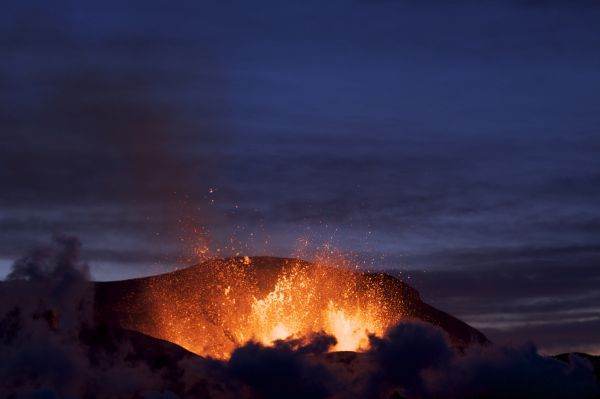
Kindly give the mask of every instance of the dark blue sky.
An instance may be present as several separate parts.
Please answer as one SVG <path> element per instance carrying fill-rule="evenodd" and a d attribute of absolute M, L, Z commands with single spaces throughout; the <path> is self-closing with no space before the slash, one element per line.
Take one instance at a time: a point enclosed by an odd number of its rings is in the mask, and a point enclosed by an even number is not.
<path fill-rule="evenodd" d="M 590 1 L 360 1 L 172 2 L 151 0 L 136 2 L 14 1 L 0 16 L 0 163 L 0 274 L 5 274 L 15 257 L 59 231 L 80 236 L 95 278 L 114 279 L 156 273 L 182 263 L 197 240 L 192 228 L 203 226 L 215 247 L 225 247 L 233 234 L 244 253 L 290 255 L 298 253 L 298 238 L 309 238 L 317 245 L 324 240 L 369 262 L 367 266 L 402 271 L 430 302 L 467 320 L 497 340 L 534 338 L 546 350 L 578 349 L 600 352 L 600 339 L 591 333 L 600 329 L 600 37 L 600 4 Z"/>

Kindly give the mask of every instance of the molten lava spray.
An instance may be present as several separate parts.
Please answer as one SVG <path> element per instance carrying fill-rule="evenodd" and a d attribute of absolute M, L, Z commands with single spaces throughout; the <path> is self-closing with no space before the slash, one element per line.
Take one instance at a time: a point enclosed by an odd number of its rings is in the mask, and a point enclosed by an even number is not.
<path fill-rule="evenodd" d="M 206 262 L 197 267 L 173 273 L 159 282 L 151 281 L 145 286 L 144 305 L 148 310 L 143 317 L 132 312 L 130 327 L 177 344 L 200 355 L 226 359 L 236 347 L 252 340 L 268 346 L 278 339 L 301 338 L 313 333 L 324 332 L 336 337 L 337 343 L 332 350 L 363 350 L 368 348 L 370 334 L 380 336 L 403 315 L 396 309 L 390 309 L 389 295 L 384 296 L 382 282 L 347 269 L 319 263 L 314 264 L 290 259 L 275 267 L 267 261 L 274 258 L 255 258 L 242 257 Z"/>

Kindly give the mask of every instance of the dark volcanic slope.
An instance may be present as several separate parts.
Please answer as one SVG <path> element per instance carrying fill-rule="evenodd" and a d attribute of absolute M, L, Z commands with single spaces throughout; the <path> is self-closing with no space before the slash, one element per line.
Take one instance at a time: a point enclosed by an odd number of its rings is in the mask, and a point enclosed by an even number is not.
<path fill-rule="evenodd" d="M 95 297 L 96 317 L 102 322 L 119 325 L 162 338 L 167 338 L 161 331 L 152 312 L 156 310 L 154 306 L 148 306 L 149 297 L 154 303 L 160 301 L 161 309 L 173 309 L 174 319 L 168 320 L 181 328 L 181 335 L 186 334 L 185 328 L 193 328 L 207 319 L 213 328 L 207 334 L 228 336 L 226 331 L 219 330 L 219 325 L 213 321 L 207 303 L 207 294 L 218 282 L 214 270 L 222 270 L 224 264 L 234 262 L 243 262 L 242 257 L 223 260 L 212 260 L 195 266 L 165 274 L 143 278 L 112 282 L 100 282 L 95 284 Z M 436 325 L 444 329 L 455 344 L 462 346 L 474 343 L 484 344 L 489 342 L 482 333 L 454 317 L 423 302 L 416 290 L 394 277 L 384 274 L 351 272 L 358 278 L 359 284 L 365 287 L 374 282 L 383 288 L 386 306 L 402 318 L 417 319 Z M 295 264 L 312 267 L 310 263 L 295 259 L 268 257 L 255 257 L 251 259 L 250 274 L 246 274 L 244 278 L 254 279 L 266 292 L 270 291 L 280 272 L 285 268 Z"/>

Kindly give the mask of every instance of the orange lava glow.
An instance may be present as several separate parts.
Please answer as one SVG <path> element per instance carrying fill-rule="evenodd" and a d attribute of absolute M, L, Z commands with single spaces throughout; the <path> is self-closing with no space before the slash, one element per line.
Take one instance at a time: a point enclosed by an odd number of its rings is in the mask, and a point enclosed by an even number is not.
<path fill-rule="evenodd" d="M 226 359 L 236 347 L 252 340 L 268 346 L 278 339 L 301 338 L 313 333 L 324 332 L 335 337 L 338 343 L 331 349 L 337 351 L 358 351 L 368 349 L 370 334 L 381 336 L 388 327 L 402 317 L 402 311 L 390 308 L 390 299 L 385 297 L 381 281 L 350 270 L 320 263 L 314 264 L 291 259 L 283 266 L 273 268 L 246 256 L 222 261 L 209 261 L 198 267 L 177 272 L 160 280 L 152 280 L 147 283 L 144 305 L 149 310 L 143 322 L 136 321 L 132 327 L 146 333 L 175 343 L 200 355 Z"/>
<path fill-rule="evenodd" d="M 307 268 L 295 267 L 290 270 L 284 271 L 278 278 L 273 289 L 265 295 L 259 298 L 253 297 L 247 321 L 238 332 L 239 341 L 243 342 L 248 339 L 256 339 L 267 346 L 277 339 L 296 338 L 312 333 L 322 331 L 336 337 L 338 342 L 334 350 L 353 350 L 365 349 L 368 344 L 368 334 L 382 334 L 386 325 L 377 311 L 376 301 L 364 303 L 356 300 L 355 289 L 352 279 L 344 282 L 341 273 L 323 269 L 318 273 L 310 273 Z"/>

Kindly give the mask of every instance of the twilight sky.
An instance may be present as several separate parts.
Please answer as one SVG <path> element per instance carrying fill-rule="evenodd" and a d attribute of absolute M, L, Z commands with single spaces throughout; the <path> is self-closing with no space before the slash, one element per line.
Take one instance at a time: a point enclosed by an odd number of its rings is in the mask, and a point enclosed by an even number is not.
<path fill-rule="evenodd" d="M 418 288 L 426 301 L 467 321 L 499 342 L 533 339 L 544 351 L 581 350 L 600 353 L 600 126 L 600 4 L 594 1 L 403 1 L 397 0 L 249 1 L 71 1 L 9 1 L 0 17 L 0 276 L 5 275 L 15 258 L 59 232 L 79 236 L 96 280 L 117 279 L 157 273 L 195 261 L 194 249 L 202 245 L 247 254 L 306 255 L 298 240 L 309 239 L 315 246 L 326 241 L 366 262 L 367 267 L 394 270 Z"/>

